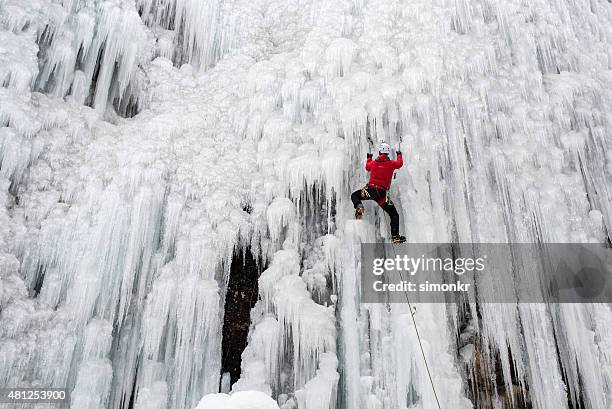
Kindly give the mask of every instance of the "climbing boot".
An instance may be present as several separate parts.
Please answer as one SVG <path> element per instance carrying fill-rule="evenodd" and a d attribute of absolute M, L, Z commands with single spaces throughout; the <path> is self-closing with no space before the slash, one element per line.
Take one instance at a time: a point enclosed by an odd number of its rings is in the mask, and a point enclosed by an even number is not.
<path fill-rule="evenodd" d="M 403 243 L 407 240 L 406 239 L 404 236 L 398 235 L 394 235 L 396 236 L 392 236 L 392 243 L 396 244 Z"/>
<path fill-rule="evenodd" d="M 364 210 L 364 206 L 361 204 L 360 204 L 356 207 L 355 212 L 355 217 L 357 220 L 361 220 L 363 218 Z"/>

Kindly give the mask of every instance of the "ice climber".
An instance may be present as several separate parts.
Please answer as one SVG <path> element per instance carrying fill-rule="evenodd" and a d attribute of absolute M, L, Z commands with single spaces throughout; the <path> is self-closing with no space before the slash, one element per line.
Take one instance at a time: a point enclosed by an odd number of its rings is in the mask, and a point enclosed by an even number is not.
<path fill-rule="evenodd" d="M 352 193 L 351 199 L 355 208 L 355 215 L 356 219 L 362 219 L 364 212 L 364 207 L 361 200 L 374 200 L 390 217 L 390 224 L 393 243 L 400 243 L 405 242 L 405 237 L 399 235 L 399 215 L 393 203 L 387 194 L 390 187 L 393 176 L 395 170 L 401 168 L 403 165 L 402 153 L 398 150 L 396 160 L 390 159 L 391 148 L 389 144 L 385 143 L 381 143 L 378 149 L 379 155 L 374 161 L 372 153 L 368 153 L 365 168 L 370 174 L 369 183 L 364 187 Z"/>

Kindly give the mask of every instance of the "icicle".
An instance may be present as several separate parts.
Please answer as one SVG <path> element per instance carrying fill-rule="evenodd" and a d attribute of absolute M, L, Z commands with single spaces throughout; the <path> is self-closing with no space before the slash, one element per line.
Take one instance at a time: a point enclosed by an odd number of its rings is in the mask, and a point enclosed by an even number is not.
<path fill-rule="evenodd" d="M 162 394 L 165 387 L 159 382 L 168 381 L 171 399 L 177 407 L 186 408 L 199 399 L 198 394 L 209 392 L 217 388 L 217 370 L 210 372 L 204 368 L 219 368 L 220 364 L 211 353 L 220 346 L 219 325 L 219 300 L 218 287 L 215 281 L 203 280 L 193 275 L 181 276 L 175 264 L 168 264 L 153 285 L 153 289 L 147 300 L 143 321 L 144 344 L 143 349 L 145 360 L 143 364 L 145 369 L 157 361 L 164 362 L 166 374 L 171 368 L 176 375 L 171 379 L 165 379 L 157 375 L 139 385 L 139 390 L 148 389 L 144 393 Z M 172 349 L 168 350 L 165 341 L 173 338 Z"/>
<path fill-rule="evenodd" d="M 62 97 L 67 94 L 73 80 L 74 72 L 74 68 L 76 64 L 78 47 L 76 50 L 72 48 L 74 41 L 72 32 L 64 32 L 61 37 L 56 36 L 51 46 L 47 52 L 47 61 L 38 79 L 41 88 L 44 88 L 50 81 L 52 74 L 54 79 L 54 88 L 51 94 L 57 97 Z"/>
<path fill-rule="evenodd" d="M 270 312 L 273 300 L 274 286 L 283 276 L 290 275 L 295 275 L 299 274 L 299 255 L 293 250 L 280 250 L 274 254 L 271 264 L 259 277 L 259 290 L 266 309 Z"/>
<path fill-rule="evenodd" d="M 298 120 L 300 111 L 302 105 L 299 100 L 300 96 L 300 91 L 306 81 L 306 78 L 304 74 L 305 68 L 299 60 L 294 63 L 288 63 L 286 69 L 286 78 L 282 86 L 281 91 L 284 116 L 292 121 L 290 122 L 295 122 Z"/>
<path fill-rule="evenodd" d="M 102 409 L 106 406 L 111 384 L 112 372 L 110 361 L 106 360 L 93 360 L 81 364 L 77 377 L 77 384 L 71 394 L 71 406 L 87 409 Z"/>
<path fill-rule="evenodd" d="M 112 326 L 107 322 L 94 320 L 85 327 L 84 342 L 82 349 L 82 361 L 79 366 L 75 387 L 71 393 L 71 406 L 87 409 L 100 409 L 106 407 L 110 390 L 112 378 L 112 369 L 110 361 L 107 357 L 110 351 L 112 337 L 111 336 Z"/>
<path fill-rule="evenodd" d="M 359 141 L 366 138 L 367 120 L 368 116 L 364 106 L 358 103 L 353 103 L 343 108 L 341 113 L 343 134 L 347 145 L 352 146 L 359 144 Z"/>
<path fill-rule="evenodd" d="M 594 333 L 591 329 L 591 324 L 585 321 L 589 310 L 583 304 L 561 304 L 558 308 L 559 317 L 557 317 L 558 325 L 563 329 L 557 339 L 560 357 L 564 367 L 567 371 L 568 385 L 572 401 L 575 405 L 580 394 L 587 408 L 606 407 L 606 380 L 606 371 L 595 362 L 599 357 Z"/>
<path fill-rule="evenodd" d="M 265 364 L 261 361 L 255 360 L 253 361 L 243 361 L 241 371 L 241 379 L 233 385 L 232 390 L 234 392 L 251 390 L 260 391 L 268 395 L 273 394 L 270 385 L 266 382 L 267 374 Z"/>
<path fill-rule="evenodd" d="M 346 76 L 350 71 L 350 67 L 355 53 L 356 45 L 354 42 L 349 39 L 343 38 L 337 38 L 331 42 L 325 52 L 326 59 L 332 63 L 331 71 L 328 75 L 328 80 L 334 76 Z"/>
<path fill-rule="evenodd" d="M 330 353 L 321 354 L 319 368 L 315 377 L 308 381 L 302 390 L 296 391 L 296 395 L 300 408 L 309 409 L 334 409 L 336 406 L 335 402 L 337 392 L 336 388 L 340 377 L 337 371 L 338 360 L 334 354 Z"/>
<path fill-rule="evenodd" d="M 345 191 L 345 183 L 346 156 L 339 150 L 334 150 L 330 147 L 327 147 L 324 152 L 322 157 L 321 166 L 323 170 L 323 179 L 325 186 L 325 195 L 328 206 L 328 208 L 332 209 L 332 201 L 335 195 L 339 195 Z"/>
<path fill-rule="evenodd" d="M 280 372 L 279 352 L 281 333 L 282 328 L 277 321 L 271 314 L 266 314 L 260 321 L 255 323 L 249 338 L 248 344 L 242 356 L 242 367 L 241 378 L 232 386 L 232 391 L 249 390 L 258 390 L 270 394 L 272 393 L 271 386 L 274 391 L 278 391 L 279 385 L 279 370 Z"/>
<path fill-rule="evenodd" d="M 561 379 L 561 373 L 558 365 L 550 320 L 546 313 L 546 305 L 522 304 L 519 307 L 525 340 L 525 346 L 529 359 L 529 368 L 532 375 L 530 381 L 530 396 L 536 407 L 547 408 L 547 407 L 566 408 L 568 400 Z M 534 374 L 540 374 L 543 369 L 548 376 L 542 377 Z"/>
<path fill-rule="evenodd" d="M 305 284 L 299 276 L 284 276 L 275 286 L 274 302 L 279 321 L 285 328 L 285 333 L 292 340 L 294 351 L 294 366 L 295 386 L 300 388 L 315 372 L 317 362 L 321 353 L 335 350 L 335 327 L 333 321 L 333 307 L 324 307 L 313 302 Z"/>
<path fill-rule="evenodd" d="M 140 389 L 135 405 L 135 409 L 165 409 L 167 406 L 168 395 L 166 382 L 156 382 L 149 388 L 144 388 Z"/>
<path fill-rule="evenodd" d="M 360 372 L 359 365 L 361 352 L 359 346 L 359 339 L 358 324 L 359 320 L 358 293 L 360 288 L 358 271 L 356 267 L 361 242 L 372 242 L 374 238 L 374 232 L 372 226 L 367 223 L 352 221 L 347 221 L 345 225 L 346 238 L 342 242 L 337 251 L 336 268 L 336 280 L 338 284 L 340 323 L 340 330 L 339 335 L 342 342 L 339 346 L 340 358 L 346 371 L 344 376 L 342 394 L 348 406 L 358 406 L 360 402 Z"/>
<path fill-rule="evenodd" d="M 398 71 L 399 65 L 398 59 L 397 52 L 393 47 L 387 44 L 383 43 L 376 43 L 369 45 L 367 53 L 371 56 L 374 63 L 377 68 L 382 69 L 386 72 L 392 74 Z"/>
<path fill-rule="evenodd" d="M 0 128 L 0 175 L 17 183 L 21 182 L 26 167 L 30 164 L 32 155 L 32 142 L 21 140 L 16 131 L 10 128 Z"/>
<path fill-rule="evenodd" d="M 38 65 L 36 56 L 37 48 L 30 35 L 26 33 L 17 34 L 10 31 L 0 31 L 0 44 L 2 44 L 3 50 L 0 54 L 0 87 L 9 87 L 14 89 L 19 92 L 25 92 L 32 84 L 38 73 Z M 5 14 L 2 6 L 0 4 L 0 15 Z"/>
<path fill-rule="evenodd" d="M 285 173 L 285 182 L 290 196 L 297 201 L 297 208 L 299 209 L 304 195 L 308 199 L 312 199 L 311 196 L 312 189 L 320 186 L 319 183 L 322 177 L 322 173 L 321 162 L 317 160 L 313 160 L 312 154 L 314 153 L 310 146 L 304 146 L 302 150 L 303 154 L 288 161 Z M 308 200 L 308 202 L 313 204 L 314 200 Z"/>
<path fill-rule="evenodd" d="M 274 245 L 278 245 L 283 231 L 287 226 L 295 220 L 296 216 L 296 211 L 295 206 L 291 200 L 287 198 L 276 198 L 269 206 L 266 212 L 268 227 L 270 233 L 270 237 Z"/>

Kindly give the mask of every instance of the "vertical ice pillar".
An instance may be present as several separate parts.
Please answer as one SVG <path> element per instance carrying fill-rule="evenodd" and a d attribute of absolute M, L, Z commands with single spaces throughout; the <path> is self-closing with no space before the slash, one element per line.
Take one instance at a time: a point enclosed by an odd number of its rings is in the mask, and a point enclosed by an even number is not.
<path fill-rule="evenodd" d="M 109 354 L 112 341 L 112 327 L 110 323 L 100 320 L 93 320 L 85 327 L 83 339 L 83 343 L 80 346 L 81 359 L 77 371 L 76 384 L 71 394 L 71 407 L 87 409 L 103 409 L 107 407 L 112 379 L 113 374 L 111 362 L 109 358 Z"/>

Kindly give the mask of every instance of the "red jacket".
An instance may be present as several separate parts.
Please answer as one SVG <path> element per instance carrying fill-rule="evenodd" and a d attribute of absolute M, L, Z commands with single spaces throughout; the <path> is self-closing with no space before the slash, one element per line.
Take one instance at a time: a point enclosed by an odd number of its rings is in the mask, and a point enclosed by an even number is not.
<path fill-rule="evenodd" d="M 385 154 L 380 154 L 376 160 L 368 157 L 366 164 L 366 170 L 370 172 L 370 180 L 368 186 L 372 186 L 381 188 L 388 190 L 390 186 L 393 176 L 395 170 L 401 168 L 403 165 L 402 153 L 397 153 L 397 160 L 392 160 Z"/>

